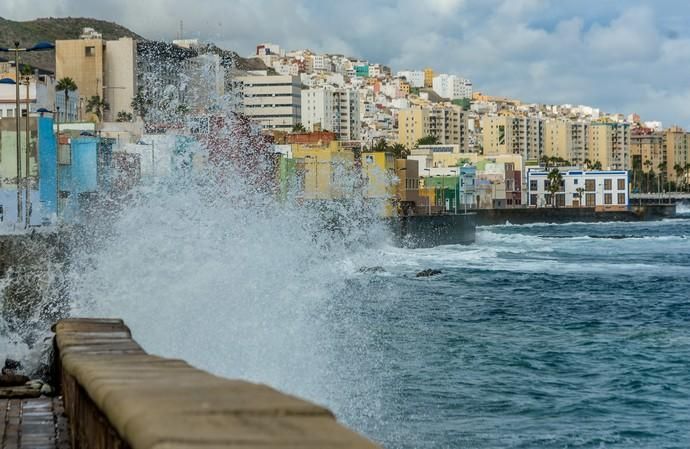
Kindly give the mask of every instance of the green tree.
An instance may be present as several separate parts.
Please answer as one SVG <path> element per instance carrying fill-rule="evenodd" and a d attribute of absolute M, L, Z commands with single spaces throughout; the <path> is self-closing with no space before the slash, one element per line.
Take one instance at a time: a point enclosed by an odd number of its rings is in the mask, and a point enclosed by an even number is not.
<path fill-rule="evenodd" d="M 153 103 L 151 99 L 147 96 L 141 88 L 140 88 L 137 93 L 132 100 L 131 105 L 136 115 L 140 117 L 144 123 L 149 110 Z"/>
<path fill-rule="evenodd" d="M 674 166 L 674 168 L 676 176 L 676 186 L 680 186 L 684 178 L 685 171 L 685 167 L 677 163 Z"/>
<path fill-rule="evenodd" d="M 292 128 L 292 133 L 304 133 L 306 132 L 306 128 L 302 125 L 304 124 L 297 122 Z"/>
<path fill-rule="evenodd" d="M 86 106 L 86 112 L 92 113 L 96 115 L 98 122 L 102 121 L 103 116 L 104 112 L 109 106 L 100 96 L 96 95 L 97 96 L 91 96 L 88 100 Z"/>
<path fill-rule="evenodd" d="M 33 72 L 32 67 L 27 64 L 22 64 L 20 67 L 20 74 L 24 76 L 27 76 L 32 75 Z"/>
<path fill-rule="evenodd" d="M 643 164 L 646 168 L 647 180 L 646 185 L 646 189 L 647 193 L 650 193 L 650 176 L 652 173 L 651 166 L 654 164 L 650 161 L 652 160 L 646 159 Z"/>
<path fill-rule="evenodd" d="M 549 181 L 548 191 L 550 192 L 551 196 L 552 207 L 557 207 L 556 193 L 560 191 L 563 178 L 558 168 L 553 168 L 549 173 L 547 177 Z"/>
<path fill-rule="evenodd" d="M 396 143 L 389 147 L 389 151 L 393 154 L 396 159 L 402 159 L 406 158 L 409 154 L 409 150 L 402 144 L 400 143 Z"/>
<path fill-rule="evenodd" d="M 591 169 L 594 170 L 602 170 L 602 165 L 600 161 L 596 161 L 592 164 Z"/>
<path fill-rule="evenodd" d="M 373 144 L 371 148 L 371 152 L 385 152 L 389 150 L 389 146 L 384 138 L 380 138 Z"/>
<path fill-rule="evenodd" d="M 434 136 L 428 135 L 421 138 L 417 140 L 416 146 L 425 145 L 434 145 L 438 144 L 438 139 Z"/>
<path fill-rule="evenodd" d="M 65 100 L 63 113 L 64 121 L 66 121 L 68 110 L 67 112 L 69 101 L 69 93 L 77 90 L 78 87 L 72 78 L 68 77 L 64 77 L 58 81 L 56 87 L 56 91 L 60 91 L 64 92 Z"/>
<path fill-rule="evenodd" d="M 133 116 L 131 113 L 124 111 L 119 111 L 117 115 L 116 121 L 119 122 L 130 122 L 133 120 Z"/>

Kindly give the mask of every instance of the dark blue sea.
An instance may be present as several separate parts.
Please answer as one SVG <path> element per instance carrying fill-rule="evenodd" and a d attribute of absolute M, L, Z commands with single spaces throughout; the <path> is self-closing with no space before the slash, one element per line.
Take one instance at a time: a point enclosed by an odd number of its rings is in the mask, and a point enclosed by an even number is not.
<path fill-rule="evenodd" d="M 361 322 L 361 341 L 349 334 L 342 357 L 361 360 L 351 373 L 352 403 L 336 413 L 348 423 L 389 448 L 690 448 L 690 217 L 656 222 L 629 223 L 505 225 L 479 228 L 475 245 L 413 250 L 389 249 L 381 259 L 384 270 L 355 277 L 349 287 L 363 299 L 352 303 L 352 312 Z M 441 276 L 417 279 L 414 273 L 427 268 L 443 270 Z"/>

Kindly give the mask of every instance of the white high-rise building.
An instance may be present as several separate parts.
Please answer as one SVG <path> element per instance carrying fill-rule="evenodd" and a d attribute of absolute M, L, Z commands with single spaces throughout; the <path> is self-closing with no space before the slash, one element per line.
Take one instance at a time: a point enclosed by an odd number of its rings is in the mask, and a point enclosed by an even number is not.
<path fill-rule="evenodd" d="M 472 97 L 472 84 L 470 80 L 455 75 L 441 74 L 433 78 L 432 87 L 435 92 L 440 96 L 452 100 Z"/>
<path fill-rule="evenodd" d="M 410 85 L 411 87 L 420 88 L 424 87 L 424 71 L 400 71 L 395 75 L 398 77 L 404 77 Z"/>
<path fill-rule="evenodd" d="M 337 134 L 339 140 L 360 140 L 361 123 L 359 109 L 359 98 L 357 90 L 327 86 L 302 90 L 302 103 L 301 114 L 303 126 L 309 131 L 317 129 L 331 131 Z"/>

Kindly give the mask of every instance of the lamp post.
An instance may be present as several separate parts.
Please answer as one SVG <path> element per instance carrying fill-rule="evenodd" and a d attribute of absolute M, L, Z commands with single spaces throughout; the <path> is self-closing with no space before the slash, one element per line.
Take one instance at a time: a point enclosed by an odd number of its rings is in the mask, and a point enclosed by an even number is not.
<path fill-rule="evenodd" d="M 429 196 L 427 196 L 428 211 L 428 215 L 431 215 L 431 201 Z M 424 168 L 423 171 L 428 171 L 429 173 L 428 179 L 429 178 L 431 177 L 431 169 L 429 168 Z M 425 188 L 426 186 L 427 192 L 429 187 L 428 187 L 425 182 Z"/>
<path fill-rule="evenodd" d="M 454 196 L 453 194 L 454 200 L 454 214 L 458 215 L 457 214 L 457 208 L 459 189 L 459 176 L 454 190 Z M 455 173 L 457 176 L 457 170 L 450 170 L 450 173 Z"/>
<path fill-rule="evenodd" d="M 31 207 L 30 192 L 30 136 L 29 121 L 30 117 L 29 112 L 30 106 L 30 102 L 29 98 L 30 94 L 30 77 L 28 76 L 23 80 L 26 87 L 26 109 L 25 130 L 26 134 L 25 141 L 25 203 L 24 210 L 25 208 L 25 228 L 28 228 L 30 224 Z"/>
<path fill-rule="evenodd" d="M 22 219 L 22 211 L 20 183 L 21 183 L 21 157 L 20 134 L 20 126 L 19 121 L 21 114 L 19 100 L 19 86 L 20 80 L 19 73 L 19 52 L 26 52 L 50 50 L 56 48 L 53 44 L 46 42 L 39 43 L 29 48 L 19 48 L 19 41 L 14 41 L 14 48 L 8 48 L 0 47 L 0 52 L 13 52 L 15 61 L 15 78 L 14 83 L 16 87 L 15 103 L 16 107 L 15 111 L 16 127 L 16 146 L 17 168 L 17 223 L 20 223 Z M 27 122 L 28 120 L 28 109 L 27 111 Z M 4 84 L 10 84 L 6 82 Z"/>

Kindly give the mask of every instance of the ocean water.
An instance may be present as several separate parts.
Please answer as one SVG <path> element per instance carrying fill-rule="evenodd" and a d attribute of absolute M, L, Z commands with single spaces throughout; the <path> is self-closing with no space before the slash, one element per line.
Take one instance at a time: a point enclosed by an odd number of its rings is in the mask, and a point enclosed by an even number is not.
<path fill-rule="evenodd" d="M 360 370 L 352 385 L 376 378 L 376 388 L 367 392 L 377 405 L 374 414 L 357 414 L 355 407 L 343 409 L 347 421 L 390 448 L 690 448 L 690 217 L 656 222 L 506 226 L 480 227 L 475 245 L 413 250 L 383 249 L 383 272 L 351 277 L 348 298 L 363 298 L 349 309 L 367 336 L 370 361 L 358 360 Z M 415 272 L 427 268 L 442 269 L 441 276 L 416 279 Z"/>

